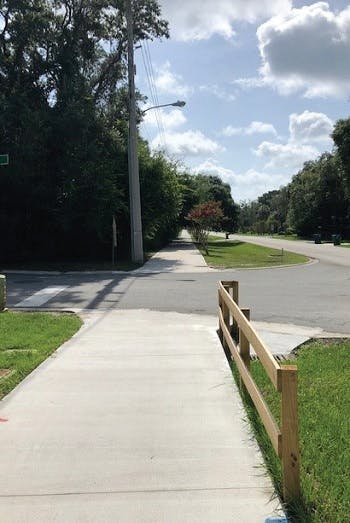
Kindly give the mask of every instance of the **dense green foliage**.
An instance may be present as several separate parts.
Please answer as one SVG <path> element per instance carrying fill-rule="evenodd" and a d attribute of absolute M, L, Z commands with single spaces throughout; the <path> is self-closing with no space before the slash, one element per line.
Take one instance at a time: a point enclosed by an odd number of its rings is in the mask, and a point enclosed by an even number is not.
<path fill-rule="evenodd" d="M 2 29 L 0 36 L 0 141 L 2 151 L 10 153 L 10 165 L 1 171 L 0 184 L 0 232 L 5 249 L 0 254 L 2 261 L 71 258 L 103 258 L 110 252 L 112 215 L 116 214 L 121 245 L 127 250 L 129 237 L 128 226 L 127 135 L 127 107 L 125 86 L 126 66 L 126 33 L 122 0 L 30 0 L 13 2 L 2 0 L 0 6 Z M 137 0 L 135 27 L 135 43 L 141 39 L 167 36 L 167 23 L 161 19 L 158 4 L 153 0 Z M 150 168 L 141 166 L 141 177 Z M 157 162 L 148 151 L 149 162 Z M 144 201 L 147 202 L 147 184 L 144 190 Z M 152 211 L 157 214 L 157 206 Z"/>
<path fill-rule="evenodd" d="M 118 238 L 118 255 L 127 258 L 130 250 L 129 204 L 127 162 L 128 120 L 127 75 L 127 37 L 123 0 L 0 0 L 0 152 L 10 154 L 10 165 L 1 168 L 0 185 L 0 234 L 4 248 L 0 250 L 0 262 L 15 262 L 105 260 L 110 258 L 112 236 L 112 216 L 116 218 Z M 140 139 L 139 146 L 142 216 L 146 250 L 158 247 L 176 233 L 192 206 L 207 200 L 219 199 L 232 228 L 237 216 L 237 208 L 232 200 L 229 187 L 216 178 L 187 175 L 162 154 L 152 154 L 147 143 Z M 135 44 L 146 39 L 168 37 L 168 23 L 163 20 L 157 0 L 134 0 L 134 26 Z"/>
<path fill-rule="evenodd" d="M 191 210 L 197 205 L 212 201 L 220 202 L 223 216 L 213 224 L 214 230 L 224 230 L 229 232 L 233 232 L 237 229 L 238 223 L 239 207 L 234 201 L 231 195 L 231 190 L 229 184 L 224 183 L 218 176 L 208 176 L 199 174 L 195 176 L 185 173 L 180 176 L 180 180 L 183 198 L 183 204 L 180 219 L 181 225 L 186 226 L 189 224 L 186 218 Z"/>
<path fill-rule="evenodd" d="M 340 234 L 344 237 L 350 237 L 350 126 L 350 119 L 337 121 L 332 136 L 336 145 L 334 153 L 324 153 L 315 161 L 306 162 L 303 167 L 286 187 L 263 194 L 256 201 L 241 204 L 239 229 L 243 232 L 252 232 L 260 234 L 295 233 L 302 237 L 310 237 L 316 233 L 321 233 L 326 240 L 333 234 Z"/>
<path fill-rule="evenodd" d="M 291 521 L 307 523 L 340 523 L 348 520 L 350 505 L 350 447 L 349 440 L 350 420 L 348 414 L 348 407 L 350 399 L 349 381 L 350 375 L 349 343 L 342 340 L 330 342 L 317 341 L 305 346 L 298 352 L 297 359 L 290 362 L 298 365 L 298 385 L 299 431 L 301 455 L 301 483 L 303 499 L 299 506 L 291 507 Z M 245 395 L 249 416 L 264 452 L 268 465 L 278 491 L 282 491 L 280 463 L 270 443 L 262 424 L 251 403 Z M 280 421 L 280 399 L 260 363 L 254 362 L 251 366 L 251 371 L 256 381 L 276 419 Z"/>

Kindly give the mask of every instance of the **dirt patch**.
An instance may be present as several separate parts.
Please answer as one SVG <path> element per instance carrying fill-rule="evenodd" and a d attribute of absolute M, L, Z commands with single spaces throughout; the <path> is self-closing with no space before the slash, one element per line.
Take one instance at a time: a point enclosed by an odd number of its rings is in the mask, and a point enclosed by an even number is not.
<path fill-rule="evenodd" d="M 2 351 L 2 353 L 22 353 L 28 353 L 37 352 L 36 349 L 24 349 L 10 348 Z"/>
<path fill-rule="evenodd" d="M 0 380 L 4 378 L 9 376 L 13 371 L 10 369 L 0 369 Z"/>

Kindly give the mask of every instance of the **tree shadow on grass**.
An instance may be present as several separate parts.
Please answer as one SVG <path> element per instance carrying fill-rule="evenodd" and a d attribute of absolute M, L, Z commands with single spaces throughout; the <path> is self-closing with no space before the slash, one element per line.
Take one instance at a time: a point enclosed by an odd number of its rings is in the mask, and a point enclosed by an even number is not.
<path fill-rule="evenodd" d="M 246 242 L 236 241 L 209 241 L 208 243 L 208 247 L 214 247 L 218 248 L 223 247 L 239 247 L 237 246 L 242 245 Z"/>

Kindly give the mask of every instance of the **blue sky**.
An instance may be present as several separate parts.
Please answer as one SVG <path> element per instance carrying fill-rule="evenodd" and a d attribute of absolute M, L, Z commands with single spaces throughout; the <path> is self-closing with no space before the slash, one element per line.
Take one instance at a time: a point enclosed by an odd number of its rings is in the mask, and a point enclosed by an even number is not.
<path fill-rule="evenodd" d="M 137 70 L 136 84 L 140 91 L 149 97 L 148 105 L 153 105 L 144 62 L 150 56 L 153 70 L 153 81 L 160 104 L 184 99 L 187 105 L 182 109 L 168 107 L 160 111 L 149 111 L 140 131 L 155 150 L 159 147 L 194 173 L 215 174 L 231 185 L 233 198 L 237 201 L 253 199 L 267 191 L 285 185 L 307 160 L 312 160 L 325 150 L 332 150 L 333 144 L 330 135 L 334 121 L 350 116 L 350 6 L 346 1 L 317 2 L 282 0 L 160 0 L 163 16 L 169 21 L 171 38 L 160 42 L 152 42 L 135 51 Z"/>

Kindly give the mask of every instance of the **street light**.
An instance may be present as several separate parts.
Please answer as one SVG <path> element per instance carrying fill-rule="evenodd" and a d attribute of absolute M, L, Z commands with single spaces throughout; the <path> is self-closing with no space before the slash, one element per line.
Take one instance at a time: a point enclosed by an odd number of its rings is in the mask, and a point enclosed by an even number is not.
<path fill-rule="evenodd" d="M 184 101 L 179 101 L 178 99 L 178 101 L 171 103 L 159 105 L 149 107 L 142 111 L 142 115 L 143 114 L 152 109 L 155 109 L 170 106 L 180 107 L 184 107 L 186 104 L 186 102 Z"/>
<path fill-rule="evenodd" d="M 137 121 L 135 83 L 134 48 L 133 17 L 132 0 L 124 0 L 125 4 L 125 9 L 127 29 L 128 55 L 128 71 L 129 93 L 129 128 L 128 151 L 129 187 L 130 211 L 131 249 L 131 257 L 133 262 L 140 263 L 144 261 L 142 228 L 140 186 L 139 177 L 138 144 Z M 161 107 L 170 105 L 174 106 L 183 107 L 186 103 L 182 101 L 178 101 L 171 104 L 166 104 L 155 107 Z M 145 112 L 152 108 L 148 108 Z"/>

